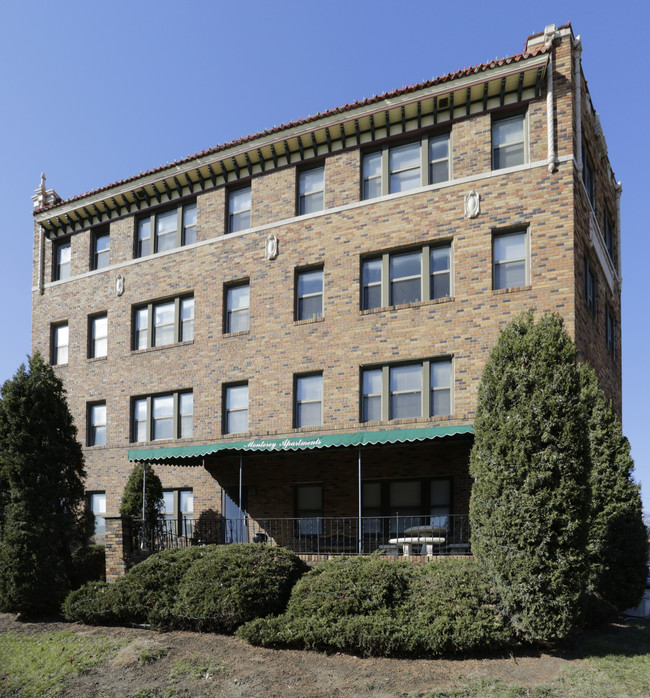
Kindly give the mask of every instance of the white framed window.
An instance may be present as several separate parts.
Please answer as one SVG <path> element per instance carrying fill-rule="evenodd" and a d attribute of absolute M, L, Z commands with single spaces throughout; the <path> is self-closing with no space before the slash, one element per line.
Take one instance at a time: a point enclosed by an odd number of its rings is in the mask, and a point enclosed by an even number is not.
<path fill-rule="evenodd" d="M 232 233 L 250 228 L 251 226 L 251 186 L 244 188 L 230 191 L 228 201 L 228 232 Z"/>
<path fill-rule="evenodd" d="M 323 406 L 323 378 L 322 373 L 295 376 L 295 385 L 294 392 L 295 396 L 294 417 L 294 426 L 297 428 L 322 425 L 323 420 L 322 416 Z"/>
<path fill-rule="evenodd" d="M 192 489 L 167 489 L 163 491 L 163 497 L 164 517 L 167 524 L 168 531 L 180 536 L 191 537 L 193 533 L 193 526 L 194 498 Z"/>
<path fill-rule="evenodd" d="M 449 297 L 452 290 L 451 257 L 451 244 L 447 243 L 442 245 L 427 245 L 410 251 L 386 252 L 376 257 L 370 257 L 362 260 L 361 281 L 362 286 L 361 299 L 361 309 L 366 310 L 421 301 L 425 301 Z"/>
<path fill-rule="evenodd" d="M 393 193 L 407 191 L 431 184 L 441 183 L 450 180 L 450 133 L 441 133 L 408 143 L 397 145 L 386 146 L 380 150 L 367 153 L 362 157 L 362 198 L 366 200 Z"/>
<path fill-rule="evenodd" d="M 528 161 L 528 153 L 526 131 L 526 118 L 524 114 L 501 118 L 495 118 L 492 122 L 492 169 L 496 170 L 521 165 Z"/>
<path fill-rule="evenodd" d="M 250 308 L 250 286 L 248 282 L 239 282 L 238 284 L 227 285 L 225 294 L 226 302 L 225 322 L 224 333 L 244 332 L 249 330 Z"/>
<path fill-rule="evenodd" d="M 424 416 L 436 417 L 450 415 L 453 410 L 453 375 L 451 358 L 436 358 L 415 362 L 381 365 L 361 369 L 361 387 L 360 418 L 362 422 L 417 418 Z"/>
<path fill-rule="evenodd" d="M 197 208 L 196 203 L 189 203 L 172 209 L 153 213 L 146 217 L 138 219 L 137 226 L 136 257 L 141 257 L 191 244 L 196 241 Z"/>
<path fill-rule="evenodd" d="M 144 305 L 135 307 L 133 315 L 133 349 L 138 350 L 171 345 L 179 342 L 194 341 L 194 298 L 191 294 L 161 301 L 153 301 Z"/>
<path fill-rule="evenodd" d="M 311 169 L 300 171 L 298 175 L 298 214 L 303 215 L 324 210 L 324 165 Z"/>
<path fill-rule="evenodd" d="M 98 358 L 107 356 L 107 341 L 108 327 L 107 314 L 105 314 L 91 316 L 89 319 L 89 358 Z"/>
<path fill-rule="evenodd" d="M 527 232 L 523 231 L 514 232 L 494 233 L 492 242 L 493 254 L 493 290 L 525 286 L 529 283 L 529 244 Z"/>
<path fill-rule="evenodd" d="M 135 398 L 132 401 L 132 442 L 169 439 L 185 438 L 193 436 L 193 391 L 176 391 L 172 393 Z"/>
<path fill-rule="evenodd" d="M 105 532 L 106 496 L 105 492 L 89 493 L 89 506 L 94 518 L 94 536 L 103 536 Z"/>
<path fill-rule="evenodd" d="M 238 384 L 223 387 L 225 391 L 224 400 L 224 433 L 228 434 L 235 433 L 244 433 L 248 431 L 248 416 L 249 394 L 248 384 Z"/>
<path fill-rule="evenodd" d="M 54 243 L 54 281 L 65 280 L 71 277 L 71 244 L 70 240 L 62 242 Z"/>
<path fill-rule="evenodd" d="M 68 363 L 69 345 L 69 329 L 67 321 L 62 323 L 58 323 L 52 326 L 52 339 L 51 362 L 54 365 L 62 365 Z"/>
<path fill-rule="evenodd" d="M 93 247 L 92 252 L 92 269 L 96 270 L 108 267 L 110 263 L 110 236 L 108 231 L 101 231 L 92 234 L 92 243 Z"/>
<path fill-rule="evenodd" d="M 296 321 L 319 318 L 323 316 L 323 268 L 300 270 L 296 272 L 296 308 Z"/>
<path fill-rule="evenodd" d="M 106 407 L 106 402 L 90 404 L 88 410 L 88 446 L 102 446 L 106 445 L 107 432 Z"/>

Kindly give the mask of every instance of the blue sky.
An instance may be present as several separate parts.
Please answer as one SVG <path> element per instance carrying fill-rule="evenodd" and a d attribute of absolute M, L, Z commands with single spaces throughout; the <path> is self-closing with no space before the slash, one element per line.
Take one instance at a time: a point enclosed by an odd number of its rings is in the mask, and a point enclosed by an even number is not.
<path fill-rule="evenodd" d="M 445 3 L 432 1 L 278 2 L 254 0 L 226 3 L 215 0 L 108 2 L 5 0 L 3 7 L 3 36 L 0 46 L 0 186 L 1 222 L 0 290 L 5 301 L 0 358 L 0 383 L 11 377 L 30 351 L 32 220 L 30 199 L 44 170 L 48 182 L 64 199 L 233 139 L 337 106 L 523 50 L 528 35 L 570 21 L 583 41 L 583 65 L 594 106 L 600 114 L 615 175 L 622 182 L 623 292 L 623 423 L 636 463 L 636 479 L 642 483 L 645 510 L 650 513 L 650 423 L 646 401 L 650 388 L 650 316 L 645 298 L 650 244 L 648 217 L 650 87 L 646 65 L 650 5 L 647 1 L 481 2 Z"/>

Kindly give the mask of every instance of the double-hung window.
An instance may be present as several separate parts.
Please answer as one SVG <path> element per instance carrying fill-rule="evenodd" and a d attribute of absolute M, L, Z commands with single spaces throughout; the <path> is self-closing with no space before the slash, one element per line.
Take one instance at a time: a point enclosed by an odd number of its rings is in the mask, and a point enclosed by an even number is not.
<path fill-rule="evenodd" d="M 172 393 L 143 397 L 134 399 L 132 405 L 132 441 L 139 442 L 152 440 L 171 439 L 191 437 L 193 433 L 193 391 L 177 391 Z"/>
<path fill-rule="evenodd" d="M 395 146 L 387 146 L 382 149 L 364 155 L 362 161 L 362 198 L 366 200 L 393 193 L 402 192 L 433 184 L 441 183 L 450 180 L 449 132 L 424 138 L 413 142 Z"/>
<path fill-rule="evenodd" d="M 234 190 L 229 192 L 228 205 L 228 232 L 232 233 L 250 228 L 251 226 L 251 186 L 245 188 Z"/>
<path fill-rule="evenodd" d="M 494 233 L 493 238 L 493 290 L 525 286 L 529 283 L 529 261 L 528 236 L 525 231 L 506 233 Z"/>
<path fill-rule="evenodd" d="M 109 266 L 110 260 L 110 236 L 108 231 L 104 230 L 102 231 L 94 232 L 92 235 L 92 253 L 91 268 L 94 270 L 101 269 Z"/>
<path fill-rule="evenodd" d="M 167 524 L 167 531 L 176 535 L 190 537 L 193 532 L 193 489 L 173 489 L 173 490 L 163 490 L 163 496 L 164 518 Z"/>
<path fill-rule="evenodd" d="M 63 323 L 59 323 L 52 326 L 52 339 L 51 362 L 54 365 L 68 364 L 69 342 L 69 331 L 68 322 Z"/>
<path fill-rule="evenodd" d="M 388 252 L 376 257 L 365 258 L 362 262 L 362 284 L 361 303 L 364 310 L 449 297 L 451 293 L 451 244 L 434 246 L 426 245 L 420 248 L 404 252 Z"/>
<path fill-rule="evenodd" d="M 323 524 L 322 520 L 323 512 L 323 490 L 322 485 L 298 485 L 296 488 L 296 515 L 299 535 L 320 535 L 323 531 Z"/>
<path fill-rule="evenodd" d="M 302 215 L 324 210 L 324 166 L 319 167 L 299 172 L 298 179 L 299 200 L 298 213 Z"/>
<path fill-rule="evenodd" d="M 616 262 L 615 253 L 616 249 L 615 240 L 615 231 L 613 222 L 608 212 L 605 212 L 604 225 L 604 242 L 614 268 L 616 268 Z"/>
<path fill-rule="evenodd" d="M 53 248 L 54 254 L 54 280 L 56 281 L 68 279 L 71 273 L 71 242 L 68 240 L 61 243 L 55 243 Z"/>
<path fill-rule="evenodd" d="M 107 428 L 106 413 L 106 403 L 96 403 L 88 406 L 88 446 L 101 446 L 106 445 Z"/>
<path fill-rule="evenodd" d="M 319 318 L 323 316 L 323 268 L 303 270 L 296 272 L 296 295 L 295 316 L 297 321 L 311 319 Z"/>
<path fill-rule="evenodd" d="M 89 494 L 89 506 L 94 518 L 94 536 L 103 536 L 105 532 L 106 496 L 105 492 L 97 492 Z"/>
<path fill-rule="evenodd" d="M 593 166 L 591 158 L 585 144 L 583 142 L 582 153 L 582 179 L 589 200 L 593 208 L 595 205 L 595 187 Z"/>
<path fill-rule="evenodd" d="M 224 404 L 225 408 L 224 413 L 224 433 L 228 434 L 235 433 L 244 433 L 248 431 L 248 415 L 249 393 L 248 384 L 240 384 L 238 385 L 225 386 Z"/>
<path fill-rule="evenodd" d="M 295 381 L 295 385 L 294 426 L 298 428 L 302 427 L 317 426 L 322 425 L 323 389 L 323 377 L 321 373 L 300 376 L 296 376 Z"/>
<path fill-rule="evenodd" d="M 424 416 L 444 416 L 452 413 L 452 366 L 451 359 L 443 358 L 400 364 L 391 364 L 366 368 L 361 370 L 361 402 L 360 417 L 362 422 L 417 418 Z"/>
<path fill-rule="evenodd" d="M 528 160 L 526 130 L 526 116 L 522 114 L 510 117 L 492 120 L 492 169 L 496 170 L 524 164 Z"/>
<path fill-rule="evenodd" d="M 227 286 L 225 294 L 226 301 L 225 324 L 224 331 L 227 333 L 232 333 L 248 331 L 249 327 L 250 311 L 250 287 L 248 281 Z"/>
<path fill-rule="evenodd" d="M 192 341 L 194 337 L 194 296 L 182 296 L 164 301 L 152 302 L 134 309 L 133 335 L 133 350 L 138 350 L 169 345 L 181 342 Z"/>
<path fill-rule="evenodd" d="M 606 328 L 606 340 L 608 349 L 613 358 L 616 358 L 616 325 L 614 316 L 609 305 L 606 305 L 606 312 L 605 316 Z"/>
<path fill-rule="evenodd" d="M 108 331 L 107 314 L 103 314 L 92 316 L 89 319 L 89 339 L 88 354 L 89 358 L 98 358 L 107 356 L 107 335 Z"/>
<path fill-rule="evenodd" d="M 197 208 L 196 203 L 182 205 L 170 210 L 154 213 L 138 220 L 136 252 L 136 258 L 173 249 L 194 243 L 196 239 Z"/>

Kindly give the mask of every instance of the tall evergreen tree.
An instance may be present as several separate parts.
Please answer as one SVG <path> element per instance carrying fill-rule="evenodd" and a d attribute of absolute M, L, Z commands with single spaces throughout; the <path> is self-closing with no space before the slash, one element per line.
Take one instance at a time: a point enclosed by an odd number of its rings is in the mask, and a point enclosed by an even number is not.
<path fill-rule="evenodd" d="M 163 490 L 161 481 L 149 463 L 136 463 L 128 478 L 121 501 L 120 512 L 121 516 L 128 516 L 141 521 L 143 514 L 143 479 L 146 479 L 146 485 L 144 489 L 145 499 L 145 508 L 144 517 L 146 530 L 150 532 L 155 531 L 162 517 L 163 509 Z"/>
<path fill-rule="evenodd" d="M 614 606 L 620 611 L 638 604 L 643 594 L 646 580 L 647 540 L 639 488 L 632 480 L 633 463 L 628 440 L 623 436 L 622 426 L 609 401 L 599 386 L 595 371 L 584 362 L 580 367 L 582 393 L 581 400 L 587 416 L 591 465 L 591 504 L 588 546 L 589 562 L 588 589 Z"/>
<path fill-rule="evenodd" d="M 0 392 L 0 606 L 2 610 L 32 615 L 56 610 L 71 586 L 71 552 L 88 537 L 90 520 L 84 509 L 84 460 L 62 384 L 48 365 L 37 352 L 28 361 L 28 370 L 22 365 L 13 378 L 3 385 Z"/>
<path fill-rule="evenodd" d="M 470 505 L 472 529 L 472 551 L 491 578 L 501 600 L 502 609 L 524 638 L 541 641 L 553 641 L 564 637 L 579 623 L 587 577 L 586 543 L 589 508 L 589 450 L 584 412 L 580 403 L 580 376 L 577 368 L 575 347 L 564 330 L 561 318 L 556 315 L 544 315 L 535 323 L 531 312 L 508 324 L 501 333 L 487 360 L 480 385 L 475 422 L 475 440 L 470 459 L 470 473 L 475 478 Z"/>

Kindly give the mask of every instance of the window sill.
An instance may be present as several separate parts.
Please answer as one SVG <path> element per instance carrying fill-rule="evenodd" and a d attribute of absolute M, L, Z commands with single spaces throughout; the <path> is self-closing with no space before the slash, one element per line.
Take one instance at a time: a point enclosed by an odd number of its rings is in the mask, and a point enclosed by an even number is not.
<path fill-rule="evenodd" d="M 229 338 L 234 337 L 245 336 L 250 334 L 250 330 L 241 330 L 243 331 L 231 332 L 224 332 L 223 335 L 224 338 Z"/>
<path fill-rule="evenodd" d="M 99 357 L 87 357 L 87 361 L 90 363 L 105 361 L 106 361 L 108 357 L 106 356 L 103 356 Z"/>
<path fill-rule="evenodd" d="M 312 433 L 322 431 L 325 425 L 321 424 L 319 425 L 300 427 L 293 427 L 293 433 Z"/>
<path fill-rule="evenodd" d="M 409 308 L 416 308 L 424 306 L 430 306 L 448 303 L 455 301 L 455 295 L 442 298 L 434 299 L 423 301 L 417 301 L 409 303 L 396 305 L 384 306 L 376 308 L 364 310 L 365 309 L 360 310 L 360 315 L 369 315 L 387 311 L 394 311 Z"/>
<path fill-rule="evenodd" d="M 492 289 L 492 295 L 500 295 L 525 291 L 528 291 L 532 289 L 532 285 L 527 285 L 523 286 L 512 287 L 503 289 Z"/>
<path fill-rule="evenodd" d="M 324 322 L 325 317 L 321 315 L 319 317 L 300 320 L 296 320 L 294 321 L 295 325 L 299 325 L 312 324 L 322 322 Z"/>
<path fill-rule="evenodd" d="M 387 425 L 392 426 L 413 424 L 425 424 L 438 423 L 453 420 L 455 419 L 453 414 L 449 414 L 445 415 L 439 415 L 427 417 L 418 417 L 383 420 L 360 422 L 360 428 L 364 429 Z"/>
<path fill-rule="evenodd" d="M 194 340 L 190 340 L 192 341 L 181 342 L 154 347 L 151 347 L 143 349 L 135 349 L 131 351 L 131 355 L 146 354 L 152 352 L 161 351 L 180 347 L 189 346 L 194 344 Z"/>

